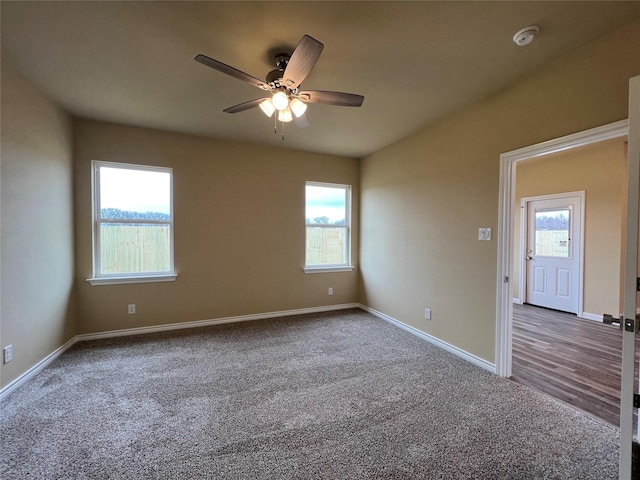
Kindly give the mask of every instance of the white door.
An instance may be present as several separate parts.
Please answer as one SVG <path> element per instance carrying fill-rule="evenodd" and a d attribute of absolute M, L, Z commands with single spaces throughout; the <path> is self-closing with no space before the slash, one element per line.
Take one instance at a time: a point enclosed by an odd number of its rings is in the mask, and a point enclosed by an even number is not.
<path fill-rule="evenodd" d="M 635 339 L 639 325 L 636 319 L 637 309 L 637 289 L 636 282 L 639 275 L 638 266 L 638 230 L 639 226 L 640 154 L 640 76 L 630 79 L 629 98 L 629 113 L 627 207 L 625 256 L 624 275 L 624 306 L 622 370 L 620 418 L 620 457 L 619 476 L 620 480 L 631 480 L 632 472 L 633 413 L 634 413 L 633 401 L 635 373 Z M 640 465 L 635 467 L 640 470 Z"/>
<path fill-rule="evenodd" d="M 580 195 L 574 194 L 536 200 L 530 199 L 526 200 L 527 220 L 526 269 L 526 303 L 544 307 L 578 314 L 580 291 L 581 246 L 582 224 L 582 199 Z"/>

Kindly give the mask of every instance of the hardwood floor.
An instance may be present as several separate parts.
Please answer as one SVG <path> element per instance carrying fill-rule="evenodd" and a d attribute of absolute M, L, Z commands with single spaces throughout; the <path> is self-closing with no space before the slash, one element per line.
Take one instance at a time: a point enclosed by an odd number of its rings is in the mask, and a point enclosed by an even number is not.
<path fill-rule="evenodd" d="M 513 379 L 550 395 L 617 426 L 619 422 L 622 334 L 618 327 L 578 318 L 574 315 L 526 305 L 514 305 L 513 326 Z"/>

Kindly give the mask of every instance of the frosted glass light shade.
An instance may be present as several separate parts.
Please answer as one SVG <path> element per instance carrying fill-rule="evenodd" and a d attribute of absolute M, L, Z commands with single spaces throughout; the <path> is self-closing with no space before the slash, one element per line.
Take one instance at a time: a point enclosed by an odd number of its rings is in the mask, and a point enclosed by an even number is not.
<path fill-rule="evenodd" d="M 285 108 L 284 110 L 280 110 L 278 113 L 278 120 L 282 122 L 291 122 L 293 119 L 292 113 L 290 108 Z"/>
<path fill-rule="evenodd" d="M 271 98 L 272 103 L 276 110 L 282 111 L 288 107 L 289 103 L 288 97 L 283 91 L 279 91 L 273 95 L 272 100 Z"/>
<path fill-rule="evenodd" d="M 296 117 L 299 117 L 304 114 L 307 108 L 307 105 L 303 102 L 296 98 L 295 98 L 291 100 L 290 104 L 290 108 L 293 113 Z"/>
<path fill-rule="evenodd" d="M 275 108 L 271 100 L 272 99 L 265 99 L 264 101 L 259 104 L 259 106 L 264 113 L 269 117 L 271 117 L 274 113 L 276 109 Z"/>

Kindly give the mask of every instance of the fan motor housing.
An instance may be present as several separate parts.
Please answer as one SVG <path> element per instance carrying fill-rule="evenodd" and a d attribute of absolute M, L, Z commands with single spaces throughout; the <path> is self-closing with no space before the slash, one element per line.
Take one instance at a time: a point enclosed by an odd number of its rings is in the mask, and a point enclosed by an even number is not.
<path fill-rule="evenodd" d="M 283 71 L 281 70 L 276 69 L 269 72 L 266 77 L 266 83 L 271 84 L 275 84 L 276 87 L 281 85 L 282 75 L 283 77 Z"/>
<path fill-rule="evenodd" d="M 273 70 L 268 73 L 266 78 L 266 82 L 276 88 L 282 86 L 282 80 L 283 74 L 288 64 L 290 59 L 290 55 L 285 53 L 279 53 L 274 56 L 275 64 L 277 69 Z"/>
<path fill-rule="evenodd" d="M 284 71 L 287 66 L 290 59 L 290 55 L 285 53 L 279 53 L 275 55 L 275 64 L 278 69 L 282 71 Z"/>

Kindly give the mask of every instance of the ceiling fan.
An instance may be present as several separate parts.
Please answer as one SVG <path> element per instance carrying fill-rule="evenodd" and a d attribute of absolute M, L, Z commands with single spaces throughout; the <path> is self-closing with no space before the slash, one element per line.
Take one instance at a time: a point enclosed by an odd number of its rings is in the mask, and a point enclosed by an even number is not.
<path fill-rule="evenodd" d="M 306 78 L 317 61 L 324 47 L 322 43 L 308 35 L 304 35 L 291 55 L 280 53 L 275 55 L 275 63 L 277 68 L 268 73 L 265 82 L 259 79 L 228 65 L 199 53 L 195 58 L 195 61 L 257 87 L 269 94 L 222 110 L 228 113 L 238 113 L 258 106 L 269 118 L 277 112 L 275 119 L 283 123 L 293 122 L 300 127 L 306 127 L 310 125 L 309 120 L 306 114 L 307 103 L 313 103 L 338 106 L 360 107 L 364 100 L 363 96 L 349 93 L 311 90 L 300 90 L 300 85 Z"/>

